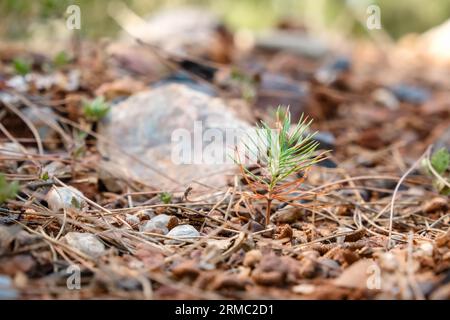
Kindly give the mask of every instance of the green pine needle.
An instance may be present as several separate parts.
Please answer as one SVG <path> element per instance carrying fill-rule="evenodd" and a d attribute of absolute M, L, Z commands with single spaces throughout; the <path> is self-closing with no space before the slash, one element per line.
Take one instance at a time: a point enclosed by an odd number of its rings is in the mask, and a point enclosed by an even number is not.
<path fill-rule="evenodd" d="M 281 105 L 277 110 L 277 129 L 272 129 L 266 122 L 261 122 L 256 131 L 256 138 L 248 137 L 248 143 L 244 145 L 246 150 L 254 155 L 256 149 L 259 156 L 258 160 L 261 166 L 267 170 L 267 174 L 261 176 L 257 176 L 247 169 L 244 168 L 246 174 L 254 180 L 267 186 L 268 191 L 272 190 L 281 182 L 293 174 L 304 170 L 324 159 L 324 153 L 317 155 L 316 150 L 320 143 L 312 139 L 316 133 L 306 134 L 312 122 L 302 115 L 298 123 L 294 126 L 291 125 L 291 116 L 288 108 L 283 112 Z"/>

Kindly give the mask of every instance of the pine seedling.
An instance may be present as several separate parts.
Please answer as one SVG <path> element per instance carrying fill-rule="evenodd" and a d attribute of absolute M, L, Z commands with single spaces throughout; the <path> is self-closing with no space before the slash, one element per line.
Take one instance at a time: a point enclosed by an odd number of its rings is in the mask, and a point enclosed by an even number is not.
<path fill-rule="evenodd" d="M 172 200 L 172 195 L 170 193 L 166 192 L 162 192 L 160 195 L 160 200 L 165 204 L 169 204 Z"/>
<path fill-rule="evenodd" d="M 450 195 L 450 181 L 448 173 L 450 169 L 450 154 L 447 148 L 443 147 L 436 151 L 432 154 L 430 159 L 424 159 L 422 164 L 424 168 L 426 173 L 433 179 L 433 186 L 440 194 L 445 195 Z"/>
<path fill-rule="evenodd" d="M 257 154 L 259 174 L 254 173 L 244 166 L 238 154 L 236 161 L 241 169 L 241 173 L 251 189 L 252 193 L 251 197 L 255 199 L 265 199 L 266 203 L 265 225 L 269 225 L 272 201 L 289 202 L 301 199 L 302 195 L 298 196 L 298 188 L 305 178 L 307 173 L 311 166 L 325 159 L 327 151 L 316 153 L 319 143 L 313 139 L 316 132 L 309 134 L 309 127 L 313 121 L 302 115 L 298 123 L 292 127 L 289 109 L 279 106 L 276 115 L 275 130 L 264 122 L 257 126 L 255 137 L 248 137 L 247 143 L 244 143 L 246 154 Z"/>
<path fill-rule="evenodd" d="M 16 196 L 19 190 L 19 185 L 17 181 L 11 182 L 12 183 L 7 182 L 5 176 L 2 174 L 0 174 L 0 204 L 4 203 L 5 202 L 9 199 L 14 199 Z"/>
<path fill-rule="evenodd" d="M 109 112 L 110 108 L 109 103 L 105 102 L 104 97 L 98 97 L 91 101 L 85 102 L 83 107 L 84 115 L 85 115 L 87 119 L 94 121 L 98 121 L 104 117 Z"/>

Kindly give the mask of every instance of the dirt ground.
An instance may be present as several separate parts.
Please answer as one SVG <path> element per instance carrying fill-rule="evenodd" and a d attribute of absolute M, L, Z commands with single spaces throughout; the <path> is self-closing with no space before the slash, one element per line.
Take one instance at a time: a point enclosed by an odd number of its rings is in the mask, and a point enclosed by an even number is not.
<path fill-rule="evenodd" d="M 0 46 L 0 160 L 2 193 L 18 184 L 18 191 L 0 203 L 0 276 L 5 285 L 0 287 L 0 297 L 32 299 L 87 299 L 96 298 L 129 299 L 450 299 L 450 263 L 449 198 L 443 192 L 449 185 L 448 168 L 439 174 L 431 173 L 429 166 L 438 148 L 449 148 L 450 102 L 448 67 L 423 54 L 421 47 L 410 43 L 356 42 L 341 44 L 352 49 L 345 55 L 333 48 L 327 56 L 309 57 L 287 50 L 262 45 L 245 52 L 237 50 L 227 30 L 219 30 L 213 45 L 188 55 L 176 55 L 148 44 L 108 44 L 74 40 L 67 59 L 58 64 L 52 57 L 30 51 L 26 47 L 6 42 Z M 84 100 L 102 96 L 112 105 L 132 95 L 152 88 L 161 81 L 176 81 L 166 76 L 182 74 L 177 83 L 198 86 L 200 91 L 212 91 L 250 125 L 262 119 L 272 124 L 276 105 L 288 105 L 295 121 L 303 112 L 315 120 L 311 127 L 326 136 L 320 141 L 322 148 L 331 150 L 327 161 L 312 167 L 296 192 L 314 194 L 313 198 L 299 205 L 276 201 L 271 208 L 271 222 L 266 228 L 263 219 L 267 203 L 252 198 L 250 188 L 238 172 L 229 178 L 226 186 L 201 188 L 194 184 L 184 190 L 161 190 L 157 181 L 138 181 L 130 177 L 104 175 L 97 141 L 109 139 L 100 134 L 98 119 L 89 118 L 83 108 Z M 64 209 L 52 207 L 51 188 L 72 186 L 82 193 Z M 199 236 L 180 240 L 167 233 L 178 225 L 191 225 Z M 167 220 L 152 229 L 142 229 L 153 218 L 167 214 Z M 32 63 L 21 68 L 18 56 Z M 26 76 L 17 75 L 25 67 Z"/>

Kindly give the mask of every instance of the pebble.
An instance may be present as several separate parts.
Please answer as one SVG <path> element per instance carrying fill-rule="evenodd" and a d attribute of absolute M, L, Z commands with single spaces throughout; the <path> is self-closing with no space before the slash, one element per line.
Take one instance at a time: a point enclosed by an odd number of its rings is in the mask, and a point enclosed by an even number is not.
<path fill-rule="evenodd" d="M 65 235 L 64 238 L 69 245 L 77 249 L 83 253 L 93 258 L 96 258 L 102 255 L 105 251 L 105 245 L 94 235 L 90 233 L 70 232 Z"/>
<path fill-rule="evenodd" d="M 330 132 L 325 131 L 322 131 L 318 132 L 314 135 L 313 140 L 319 142 L 319 149 L 327 149 L 325 150 L 335 149 L 335 145 L 336 141 L 335 136 Z"/>
<path fill-rule="evenodd" d="M 193 226 L 189 225 L 180 225 L 175 227 L 167 233 L 167 236 L 183 239 L 189 239 L 193 238 L 201 236 L 200 235 L 200 234 Z"/>
<path fill-rule="evenodd" d="M 378 103 L 385 106 L 391 110 L 397 110 L 399 105 L 399 102 L 395 96 L 391 91 L 381 88 L 375 90 L 372 94 L 373 99 Z"/>
<path fill-rule="evenodd" d="M 312 294 L 315 290 L 316 289 L 315 285 L 311 284 L 298 284 L 300 285 L 293 286 L 292 289 L 293 292 L 299 294 L 303 294 L 307 295 L 308 294 Z"/>
<path fill-rule="evenodd" d="M 125 218 L 126 222 L 132 225 L 135 225 L 140 223 L 140 218 L 135 215 L 127 214 Z"/>
<path fill-rule="evenodd" d="M 420 104 L 424 103 L 430 99 L 431 93 L 426 89 L 417 86 L 413 86 L 401 84 L 397 84 L 390 87 L 390 91 L 395 95 L 395 97 L 401 101 L 410 103 L 415 104 Z"/>
<path fill-rule="evenodd" d="M 9 299 L 16 299 L 18 298 L 18 294 L 17 290 L 13 288 L 13 283 L 12 279 L 8 276 L 2 275 L 0 275 L 0 299 L 4 300 Z"/>
<path fill-rule="evenodd" d="M 155 216 L 148 221 L 147 221 L 145 225 L 143 226 L 141 231 L 148 232 L 155 232 L 159 233 L 166 234 L 169 232 L 169 227 L 171 223 L 173 224 L 175 219 L 177 221 L 176 217 L 167 215 L 165 214 L 161 214 Z"/>
<path fill-rule="evenodd" d="M 78 210 L 82 208 L 85 203 L 83 198 L 83 194 L 78 190 L 71 186 L 67 187 L 57 187 L 53 186 L 47 194 L 46 199 L 49 208 L 54 211 L 57 211 L 61 209 L 74 209 Z"/>

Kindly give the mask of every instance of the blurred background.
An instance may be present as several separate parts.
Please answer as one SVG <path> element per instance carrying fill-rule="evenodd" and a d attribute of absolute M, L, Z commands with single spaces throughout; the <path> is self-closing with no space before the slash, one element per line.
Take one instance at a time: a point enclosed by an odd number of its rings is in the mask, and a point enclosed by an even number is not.
<path fill-rule="evenodd" d="M 358 17 L 365 16 L 365 11 L 368 5 L 375 4 L 381 8 L 381 14 L 383 30 L 393 38 L 397 39 L 408 33 L 420 33 L 443 22 L 450 17 L 450 0 L 435 0 L 431 1 L 421 0 L 398 1 L 382 0 L 374 1 L 356 0 L 224 0 L 123 0 L 138 15 L 145 16 L 159 9 L 184 5 L 198 5 L 203 6 L 222 16 L 227 27 L 231 30 L 248 29 L 252 31 L 262 30 L 275 26 L 283 19 L 289 18 L 300 22 L 310 29 L 316 32 L 331 30 L 360 37 L 367 37 L 367 32 L 358 21 Z M 79 5 L 81 9 L 83 26 L 79 33 L 83 36 L 93 39 L 108 36 L 114 36 L 120 31 L 120 27 L 115 23 L 107 13 L 108 0 L 43 0 L 37 1 L 15 0 L 0 0 L 0 37 L 10 39 L 23 39 L 31 36 L 32 32 L 44 26 L 51 26 L 53 20 L 60 20 L 68 5 L 73 4 Z"/>

